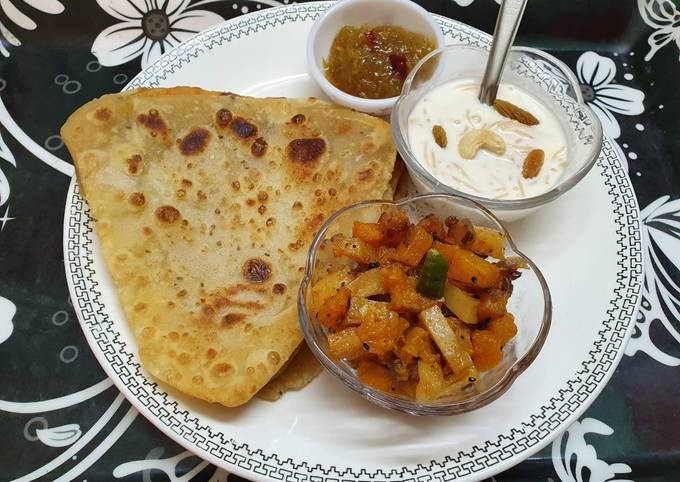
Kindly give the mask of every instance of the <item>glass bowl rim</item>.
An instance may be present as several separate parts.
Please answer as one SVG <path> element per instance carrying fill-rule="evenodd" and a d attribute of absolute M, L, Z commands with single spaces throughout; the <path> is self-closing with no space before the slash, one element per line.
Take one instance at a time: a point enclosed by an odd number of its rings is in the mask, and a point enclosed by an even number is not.
<path fill-rule="evenodd" d="M 297 303 L 299 323 L 306 342 L 313 353 L 323 366 L 350 388 L 368 400 L 386 408 L 414 415 L 450 415 L 467 412 L 484 406 L 500 397 L 530 365 L 535 360 L 545 343 L 552 321 L 552 301 L 550 291 L 544 276 L 536 264 L 527 256 L 519 250 L 507 229 L 495 215 L 485 207 L 469 197 L 447 193 L 430 193 L 403 198 L 397 201 L 385 200 L 371 200 L 354 203 L 339 210 L 329 217 L 314 237 L 307 256 L 304 276 L 299 288 Z M 327 231 L 337 219 L 349 212 L 363 207 L 380 205 L 398 207 L 418 201 L 441 199 L 467 204 L 488 217 L 504 234 L 514 255 L 523 258 L 537 278 L 542 292 L 544 305 L 543 316 L 538 334 L 527 351 L 509 367 L 496 383 L 483 392 L 464 400 L 443 404 L 430 404 L 393 396 L 375 389 L 362 383 L 355 375 L 349 376 L 321 349 L 312 331 L 312 319 L 307 312 L 306 293 L 314 271 L 314 264 L 318 249 Z"/>
<path fill-rule="evenodd" d="M 460 50 L 471 50 L 488 55 L 489 49 L 467 44 L 450 44 L 432 51 L 422 58 L 411 71 L 404 82 L 401 93 L 394 105 L 390 117 L 392 136 L 398 151 L 411 173 L 412 169 L 417 176 L 426 181 L 428 185 L 435 186 L 438 191 L 461 196 L 485 205 L 492 209 L 513 211 L 533 208 L 548 203 L 568 191 L 581 181 L 592 168 L 600 155 L 603 143 L 603 132 L 601 122 L 590 106 L 578 94 L 580 87 L 574 84 L 574 75 L 563 62 L 551 55 L 541 50 L 528 47 L 514 46 L 510 52 L 523 53 L 535 55 L 556 66 L 563 72 L 575 90 L 578 99 L 574 99 L 568 95 L 560 96 L 560 99 L 573 104 L 586 111 L 593 125 L 594 144 L 591 155 L 580 168 L 549 190 L 539 195 L 525 198 L 501 200 L 479 196 L 455 189 L 442 183 L 418 162 L 407 142 L 398 125 L 398 116 L 404 100 L 409 93 L 413 79 L 423 65 L 431 58 L 449 51 Z M 547 93 L 554 97 L 554 93 Z"/>

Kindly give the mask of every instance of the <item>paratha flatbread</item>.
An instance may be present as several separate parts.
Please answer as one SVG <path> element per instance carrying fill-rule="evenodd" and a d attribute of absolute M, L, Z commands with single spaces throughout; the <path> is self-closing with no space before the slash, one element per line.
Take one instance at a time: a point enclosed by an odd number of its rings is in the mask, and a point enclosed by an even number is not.
<path fill-rule="evenodd" d="M 309 348 L 306 343 L 302 342 L 298 350 L 288 361 L 287 365 L 258 392 L 257 397 L 268 401 L 276 401 L 286 392 L 292 390 L 299 390 L 303 388 L 318 376 L 322 369 L 321 365 Z"/>
<path fill-rule="evenodd" d="M 396 156 L 387 122 L 314 99 L 297 100 L 278 98 L 259 99 L 188 88 L 138 90 L 101 97 L 82 107 L 71 116 L 60 132 L 74 160 L 79 184 L 94 216 L 103 254 L 112 275 L 122 309 L 136 336 L 143 365 L 152 375 L 190 395 L 232 407 L 246 402 L 283 366 L 302 340 L 296 309 L 296 298 L 310 240 L 326 218 L 338 208 L 359 200 L 381 197 L 387 188 Z"/>
<path fill-rule="evenodd" d="M 406 196 L 403 195 L 403 187 L 404 181 L 407 181 L 409 177 L 406 173 L 406 168 L 404 163 L 400 156 L 397 155 L 393 170 L 392 176 L 389 182 L 388 188 L 383 197 L 386 200 L 399 200 Z"/>

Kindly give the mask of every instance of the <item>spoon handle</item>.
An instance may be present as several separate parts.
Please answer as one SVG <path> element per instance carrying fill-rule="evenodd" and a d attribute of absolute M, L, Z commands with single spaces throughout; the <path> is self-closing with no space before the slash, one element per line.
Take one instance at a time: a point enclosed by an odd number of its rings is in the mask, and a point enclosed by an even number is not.
<path fill-rule="evenodd" d="M 481 84 L 479 96 L 480 101 L 488 105 L 492 105 L 496 98 L 497 93 L 500 80 L 509 51 L 512 45 L 518 29 L 524 10 L 526 6 L 527 0 L 503 0 L 499 10 L 494 32 L 490 53 L 487 61 L 486 68 Z"/>

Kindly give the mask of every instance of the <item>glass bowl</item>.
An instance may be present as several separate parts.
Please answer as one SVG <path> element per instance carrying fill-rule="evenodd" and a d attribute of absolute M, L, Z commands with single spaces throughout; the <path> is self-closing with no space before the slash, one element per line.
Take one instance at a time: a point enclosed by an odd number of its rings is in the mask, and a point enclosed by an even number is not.
<path fill-rule="evenodd" d="M 392 111 L 391 124 L 396 147 L 404 160 L 417 193 L 440 192 L 462 195 L 481 203 L 488 208 L 503 221 L 511 221 L 524 217 L 539 207 L 556 199 L 577 184 L 591 169 L 600 153 L 602 145 L 602 128 L 599 119 L 583 100 L 579 84 L 574 75 L 564 63 L 542 51 L 524 47 L 513 48 L 506 64 L 501 83 L 514 85 L 526 91 L 552 111 L 560 122 L 567 139 L 567 158 L 568 166 L 557 185 L 541 195 L 519 199 L 503 200 L 483 197 L 457 190 L 441 182 L 422 166 L 410 147 L 407 130 L 409 115 L 422 96 L 435 87 L 447 82 L 460 79 L 471 79 L 481 81 L 489 52 L 482 48 L 465 45 L 452 45 L 431 52 L 418 63 L 406 78 L 401 94 Z"/>
<path fill-rule="evenodd" d="M 550 327 L 552 308 L 549 289 L 543 276 L 536 265 L 518 250 L 506 229 L 491 212 L 476 202 L 461 196 L 446 194 L 426 194 L 403 199 L 399 201 L 365 201 L 346 207 L 330 217 L 320 230 L 313 241 L 308 255 L 305 273 L 298 295 L 298 310 L 301 327 L 307 343 L 320 362 L 346 385 L 370 401 L 382 407 L 415 415 L 450 415 L 469 411 L 490 403 L 507 390 L 518 376 L 535 360 L 545 341 Z M 413 222 L 417 222 L 429 213 L 436 213 L 441 219 L 452 215 L 469 218 L 474 225 L 497 229 L 506 235 L 506 255 L 522 257 L 529 266 L 513 284 L 514 288 L 508 304 L 508 310 L 515 315 L 518 332 L 514 339 L 504 346 L 502 361 L 493 369 L 483 373 L 479 381 L 469 389 L 452 396 L 425 403 L 381 392 L 364 384 L 358 379 L 355 369 L 345 361 L 336 362 L 328 354 L 327 329 L 316 320 L 317 309 L 311 294 L 316 282 L 325 274 L 325 269 L 333 261 L 329 239 L 339 233 L 350 234 L 354 221 L 375 222 L 382 211 L 396 207 L 406 212 Z"/>

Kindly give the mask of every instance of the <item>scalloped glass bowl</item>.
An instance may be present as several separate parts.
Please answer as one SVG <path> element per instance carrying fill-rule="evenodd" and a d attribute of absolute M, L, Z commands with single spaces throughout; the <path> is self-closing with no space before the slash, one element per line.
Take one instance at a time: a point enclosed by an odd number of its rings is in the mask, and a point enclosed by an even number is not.
<path fill-rule="evenodd" d="M 506 229 L 491 212 L 476 202 L 461 196 L 446 194 L 427 194 L 396 201 L 365 201 L 346 207 L 330 217 L 317 234 L 310 248 L 304 277 L 298 294 L 298 310 L 301 327 L 306 341 L 315 355 L 324 366 L 346 385 L 370 401 L 382 407 L 415 415 L 448 415 L 466 412 L 490 403 L 507 390 L 518 376 L 535 360 L 545 341 L 550 327 L 552 307 L 549 289 L 543 276 L 536 265 L 517 249 Z M 327 329 L 320 325 L 314 315 L 318 311 L 311 295 L 314 285 L 325 273 L 324 268 L 337 261 L 332 256 L 329 239 L 337 233 L 351 234 L 353 221 L 375 222 L 383 210 L 396 207 L 407 213 L 413 222 L 417 222 L 429 213 L 434 213 L 443 218 L 454 215 L 469 218 L 474 225 L 497 229 L 506 235 L 506 256 L 518 256 L 524 259 L 529 266 L 514 283 L 514 289 L 508 304 L 509 311 L 514 314 L 518 328 L 517 336 L 504 347 L 504 355 L 501 363 L 492 370 L 484 373 L 479 381 L 469 389 L 453 396 L 426 403 L 398 397 L 374 389 L 362 383 L 356 375 L 356 371 L 345 361 L 336 362 L 328 354 Z"/>
<path fill-rule="evenodd" d="M 552 56 L 539 50 L 526 47 L 515 47 L 511 50 L 503 75 L 502 82 L 520 87 L 547 106 L 557 117 L 567 138 L 567 157 L 568 165 L 559 183 L 543 194 L 527 198 L 507 200 L 487 198 L 459 191 L 439 181 L 421 164 L 410 148 L 407 129 L 410 113 L 422 97 L 434 87 L 454 80 L 465 79 L 477 79 L 481 81 L 489 52 L 483 48 L 466 45 L 450 45 L 431 52 L 418 63 L 406 78 L 401 94 L 392 111 L 391 123 L 394 140 L 409 172 L 412 182 L 418 193 L 439 192 L 463 195 L 484 205 L 503 221 L 512 221 L 526 216 L 541 206 L 558 198 L 578 183 L 590 170 L 599 156 L 602 145 L 602 128 L 599 119 L 583 100 L 579 84 L 574 75 L 564 63 Z"/>

